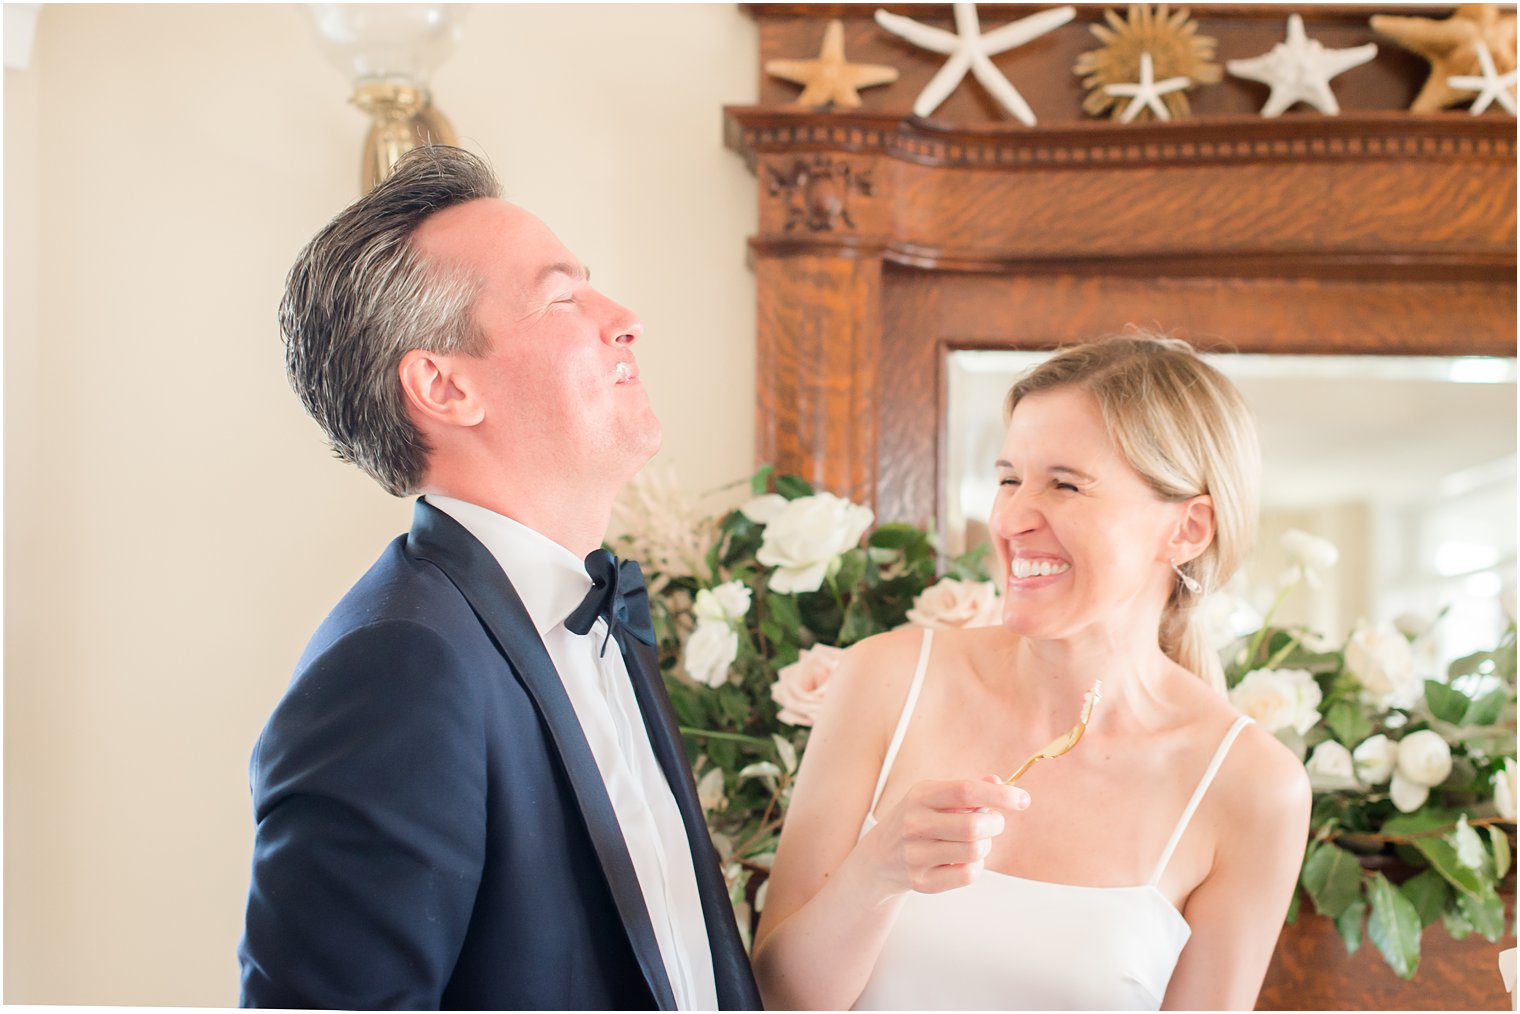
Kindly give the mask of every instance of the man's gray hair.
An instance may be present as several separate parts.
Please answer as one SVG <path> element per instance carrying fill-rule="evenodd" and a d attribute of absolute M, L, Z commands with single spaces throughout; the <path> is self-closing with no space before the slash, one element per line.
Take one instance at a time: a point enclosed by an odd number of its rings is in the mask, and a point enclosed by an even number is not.
<path fill-rule="evenodd" d="M 396 497 L 415 492 L 426 471 L 429 446 L 408 415 L 397 371 L 402 358 L 411 349 L 479 355 L 485 351 L 485 341 L 474 321 L 473 306 L 481 281 L 470 273 L 429 264 L 413 247 L 412 236 L 426 218 L 446 208 L 481 198 L 499 198 L 501 184 L 482 160 L 458 148 L 429 145 L 406 154 L 388 178 L 337 216 L 303 249 L 288 277 L 279 312 L 288 380 L 310 414 L 321 425 L 338 457 L 356 464 Z"/>

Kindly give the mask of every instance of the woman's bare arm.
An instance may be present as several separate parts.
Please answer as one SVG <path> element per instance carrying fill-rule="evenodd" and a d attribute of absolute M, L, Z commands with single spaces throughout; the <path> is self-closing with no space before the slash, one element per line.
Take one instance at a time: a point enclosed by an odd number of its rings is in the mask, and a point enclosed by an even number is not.
<path fill-rule="evenodd" d="M 847 652 L 829 684 L 827 700 L 805 754 L 767 891 L 767 899 L 753 953 L 756 975 L 767 1007 L 795 1009 L 847 1009 L 863 990 L 904 897 L 911 890 L 933 892 L 965 885 L 980 872 L 991 841 L 1004 827 L 1003 812 L 1028 805 L 1025 792 L 993 781 L 924 782 L 914 786 L 864 839 L 856 840 L 911 678 L 920 636 L 904 630 L 869 639 Z"/>
<path fill-rule="evenodd" d="M 1193 932 L 1172 976 L 1163 1007 L 1170 1010 L 1253 1010 L 1296 884 L 1305 846 L 1311 802 L 1310 786 L 1303 765 L 1273 737 L 1254 726 L 1245 729 L 1211 790 L 1218 808 L 1218 831 L 1213 868 L 1187 900 L 1184 914 Z"/>

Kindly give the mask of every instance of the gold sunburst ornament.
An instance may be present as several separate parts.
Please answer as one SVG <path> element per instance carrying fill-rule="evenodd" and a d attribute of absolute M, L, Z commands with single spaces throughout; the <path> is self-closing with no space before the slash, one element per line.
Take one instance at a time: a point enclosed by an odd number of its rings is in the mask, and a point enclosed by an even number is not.
<path fill-rule="evenodd" d="M 1217 40 L 1199 34 L 1186 9 L 1170 12 L 1164 3 L 1154 8 L 1147 5 L 1131 5 L 1124 19 L 1113 9 L 1105 10 L 1106 25 L 1093 24 L 1091 30 L 1103 46 L 1080 55 L 1073 68 L 1088 91 L 1083 103 L 1084 111 L 1093 116 L 1109 115 L 1116 120 L 1184 118 L 1190 113 L 1186 90 L 1201 84 L 1216 84 L 1222 77 L 1221 67 L 1212 62 Z M 1150 96 L 1151 101 L 1142 104 L 1128 100 L 1136 96 L 1136 82 L 1144 83 L 1149 69 L 1149 80 L 1187 78 L 1190 84 Z M 1156 99 L 1164 106 L 1168 116 L 1157 116 Z"/>

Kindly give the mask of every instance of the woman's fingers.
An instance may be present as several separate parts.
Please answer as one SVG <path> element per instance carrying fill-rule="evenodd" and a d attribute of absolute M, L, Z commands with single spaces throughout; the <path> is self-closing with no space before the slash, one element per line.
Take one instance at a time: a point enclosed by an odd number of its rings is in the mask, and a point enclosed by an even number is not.
<path fill-rule="evenodd" d="M 1025 809 L 1029 804 L 1029 794 L 1019 787 L 1007 785 L 990 777 L 984 780 L 961 780 L 937 782 L 924 782 L 915 787 L 919 803 L 935 810 L 988 809 L 1013 812 Z"/>

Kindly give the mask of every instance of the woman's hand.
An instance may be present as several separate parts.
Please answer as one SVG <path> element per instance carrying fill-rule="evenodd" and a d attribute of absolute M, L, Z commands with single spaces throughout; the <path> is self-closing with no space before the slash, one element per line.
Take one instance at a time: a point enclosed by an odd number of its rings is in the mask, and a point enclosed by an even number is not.
<path fill-rule="evenodd" d="M 994 839 L 1005 830 L 1006 814 L 1026 809 L 1031 799 L 1026 791 L 990 775 L 981 780 L 923 781 L 912 786 L 904 797 L 861 841 L 862 858 L 870 862 L 884 893 L 938 893 L 968 885 L 981 873 Z"/>

